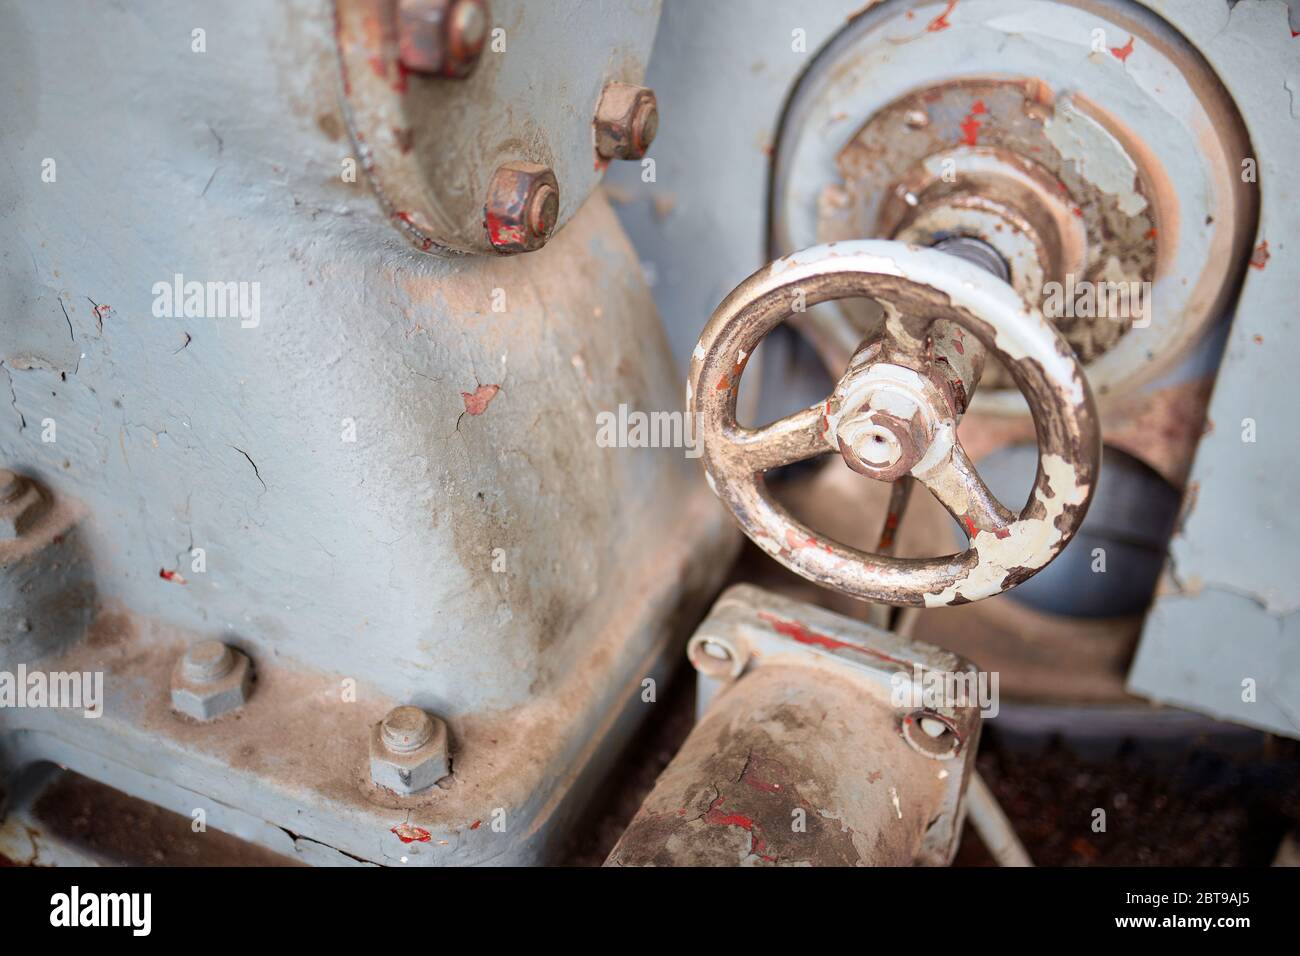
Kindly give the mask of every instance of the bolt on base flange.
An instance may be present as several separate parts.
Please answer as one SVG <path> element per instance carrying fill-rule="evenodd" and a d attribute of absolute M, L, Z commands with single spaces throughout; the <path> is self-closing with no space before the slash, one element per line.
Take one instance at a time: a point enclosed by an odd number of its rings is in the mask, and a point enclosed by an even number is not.
<path fill-rule="evenodd" d="M 191 647 L 176 664 L 172 674 L 171 691 L 172 706 L 177 711 L 196 720 L 209 721 L 239 708 L 246 702 L 251 692 L 252 672 L 251 663 L 247 655 L 219 641 L 206 641 Z"/>
<path fill-rule="evenodd" d="M 0 541 L 17 539 L 32 527 L 46 510 L 48 503 L 37 485 L 30 480 L 9 470 L 0 469 Z"/>
<path fill-rule="evenodd" d="M 404 795 L 417 793 L 431 787 L 451 773 L 448 729 L 444 721 L 414 706 L 400 706 L 393 709 L 378 723 L 371 728 L 369 751 L 371 781 L 377 785 Z"/>

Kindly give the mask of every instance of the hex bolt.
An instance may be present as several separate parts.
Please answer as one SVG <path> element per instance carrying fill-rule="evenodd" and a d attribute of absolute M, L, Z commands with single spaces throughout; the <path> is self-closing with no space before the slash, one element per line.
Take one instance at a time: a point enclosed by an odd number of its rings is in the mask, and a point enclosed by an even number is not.
<path fill-rule="evenodd" d="M 196 720 L 209 721 L 239 708 L 248 700 L 251 691 L 252 675 L 251 663 L 246 654 L 219 641 L 205 641 L 191 647 L 177 662 L 172 674 L 171 689 L 172 706 L 177 711 Z"/>
<path fill-rule="evenodd" d="M 17 539 L 28 531 L 46 511 L 49 503 L 37 485 L 32 481 L 7 469 L 0 469 L 0 541 Z"/>
<path fill-rule="evenodd" d="M 224 643 L 217 641 L 206 641 L 189 648 L 183 659 L 183 672 L 188 679 L 197 683 L 205 683 L 217 680 L 229 673 L 235 665 L 235 659 L 232 650 Z"/>
<path fill-rule="evenodd" d="M 649 88 L 618 82 L 611 82 L 604 87 L 596 112 L 594 123 L 596 150 L 601 159 L 611 160 L 615 159 L 636 160 L 644 157 L 656 135 L 659 121 L 656 95 Z"/>
<path fill-rule="evenodd" d="M 23 480 L 15 473 L 6 469 L 0 469 L 0 502 L 7 502 L 13 500 L 23 488 Z"/>
<path fill-rule="evenodd" d="M 373 784 L 403 795 L 409 795 L 428 789 L 451 773 L 449 737 L 445 722 L 417 707 L 407 705 L 393 708 L 370 731 L 370 775 Z"/>
<path fill-rule="evenodd" d="M 558 222 L 560 194 L 555 175 L 547 166 L 526 162 L 509 162 L 498 168 L 490 183 L 484 209 L 484 221 L 490 243 L 497 251 L 506 254 L 533 251 L 544 245 L 554 231 Z"/>
<path fill-rule="evenodd" d="M 409 753 L 415 751 L 429 741 L 433 733 L 433 722 L 427 713 L 417 707 L 409 706 L 401 706 L 390 711 L 381 722 L 381 732 L 385 746 L 395 753 Z"/>
<path fill-rule="evenodd" d="M 490 12 L 486 0 L 399 0 L 397 7 L 397 27 L 399 56 L 404 67 L 416 72 L 458 79 L 469 76 L 480 57 L 489 34 Z"/>

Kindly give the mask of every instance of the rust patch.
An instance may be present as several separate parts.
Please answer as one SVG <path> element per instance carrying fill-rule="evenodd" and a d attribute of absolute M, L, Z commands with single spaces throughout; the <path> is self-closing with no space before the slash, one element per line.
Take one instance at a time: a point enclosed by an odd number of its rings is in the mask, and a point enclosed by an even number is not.
<path fill-rule="evenodd" d="M 495 384 L 489 385 L 479 385 L 473 393 L 465 392 L 461 393 L 466 412 L 473 416 L 482 415 L 500 390 L 500 386 Z"/>
<path fill-rule="evenodd" d="M 1264 240 L 1255 248 L 1249 261 L 1249 265 L 1254 268 L 1263 270 L 1271 257 L 1269 249 L 1269 244 L 1267 240 Z"/>

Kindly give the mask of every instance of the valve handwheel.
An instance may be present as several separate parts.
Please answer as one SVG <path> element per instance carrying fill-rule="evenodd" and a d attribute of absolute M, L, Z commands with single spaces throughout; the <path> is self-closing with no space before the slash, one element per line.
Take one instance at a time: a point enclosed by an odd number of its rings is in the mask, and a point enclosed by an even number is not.
<path fill-rule="evenodd" d="M 954 255 L 886 240 L 864 240 L 817 246 L 774 261 L 744 281 L 716 308 L 695 349 L 688 386 L 688 408 L 697 415 L 708 482 L 754 542 L 787 567 L 810 580 L 868 601 L 933 607 L 966 603 L 1008 590 L 1043 568 L 1063 549 L 1082 522 L 1095 486 L 1100 453 L 1099 420 L 1085 375 L 1064 338 L 1001 279 Z M 793 517 L 768 494 L 764 472 L 831 451 L 838 452 L 853 471 L 884 481 L 916 479 L 938 499 L 966 531 L 969 547 L 956 555 L 919 559 L 867 553 L 818 535 Z M 881 304 L 886 317 L 882 335 L 861 346 L 827 400 L 755 430 L 736 423 L 737 393 L 746 362 L 762 339 L 797 308 L 849 297 L 868 297 Z M 980 376 L 986 351 L 996 355 L 1028 400 L 1036 429 L 1040 461 L 1033 489 L 1019 514 L 1008 511 L 989 491 L 957 438 L 956 427 Z"/>

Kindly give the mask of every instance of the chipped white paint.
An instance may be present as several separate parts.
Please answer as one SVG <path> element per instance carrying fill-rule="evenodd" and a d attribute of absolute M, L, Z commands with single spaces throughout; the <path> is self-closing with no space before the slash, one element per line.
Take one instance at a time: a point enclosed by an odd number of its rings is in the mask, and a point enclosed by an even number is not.
<path fill-rule="evenodd" d="M 1053 556 L 1062 536 L 1055 523 L 1067 506 L 1082 504 L 1089 496 L 1090 488 L 1076 481 L 1073 466 L 1058 455 L 1046 455 L 1041 458 L 1041 465 L 1052 493 L 1048 496 L 1038 489 L 1034 497 L 1046 510 L 1045 518 L 1019 519 L 1006 529 L 1006 537 L 999 538 L 994 532 L 978 531 L 970 543 L 978 562 L 964 578 L 942 591 L 924 595 L 926 607 L 948 606 L 956 599 L 977 600 L 1001 592 L 1003 581 L 1011 569 L 1021 567 L 1041 567 Z"/>
<path fill-rule="evenodd" d="M 891 801 L 898 819 L 903 820 L 899 796 L 896 787 L 892 786 L 889 789 Z"/>
<path fill-rule="evenodd" d="M 1073 99 L 1067 96 L 1057 101 L 1054 113 L 1044 123 L 1043 132 L 1065 158 L 1072 161 L 1079 173 L 1100 189 L 1114 197 L 1120 209 L 1128 215 L 1135 215 L 1147 208 L 1148 200 L 1134 188 L 1138 180 L 1138 168 L 1123 147 L 1104 127 L 1074 105 Z"/>

